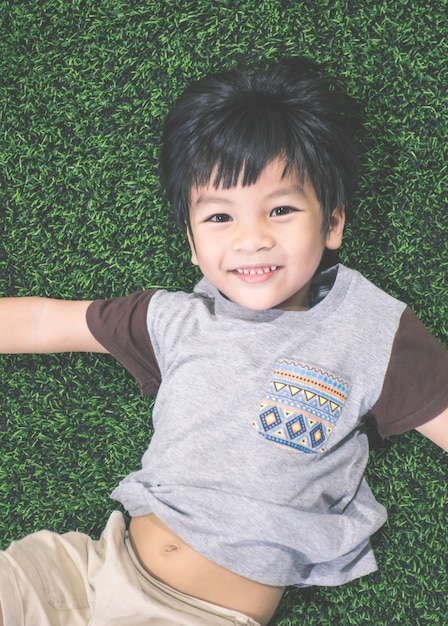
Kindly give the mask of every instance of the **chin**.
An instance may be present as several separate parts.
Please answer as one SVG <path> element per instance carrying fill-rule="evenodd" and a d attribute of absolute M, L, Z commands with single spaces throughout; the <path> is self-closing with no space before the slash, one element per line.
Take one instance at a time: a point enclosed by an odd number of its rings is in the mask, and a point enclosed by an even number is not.
<path fill-rule="evenodd" d="M 259 301 L 255 298 L 246 301 L 245 299 L 238 299 L 238 298 L 234 300 L 229 298 L 234 302 L 239 305 L 252 310 L 257 311 L 261 311 L 279 307 L 281 306 L 281 303 L 277 304 L 271 301 L 265 302 L 267 301 Z"/>

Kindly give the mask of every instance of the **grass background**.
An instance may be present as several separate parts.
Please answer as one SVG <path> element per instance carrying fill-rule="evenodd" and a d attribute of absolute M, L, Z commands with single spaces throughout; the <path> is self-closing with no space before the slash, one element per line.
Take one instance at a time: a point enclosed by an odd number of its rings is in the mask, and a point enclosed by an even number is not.
<path fill-rule="evenodd" d="M 46 0 L 34 2 L 0 0 L 0 296 L 36 294 L 60 298 L 97 298 L 124 294 L 153 285 L 190 289 L 197 277 L 158 183 L 158 152 L 161 124 L 171 101 L 194 77 L 248 58 L 303 55 L 326 65 L 366 107 L 368 147 L 354 215 L 347 232 L 341 259 L 396 296 L 407 301 L 436 336 L 448 346 L 447 131 L 448 0 L 429 3 L 425 0 L 319 0 L 315 2 L 268 0 L 164 0 Z M 72 355 L 0 357 L 0 546 L 43 526 L 59 531 L 77 529 L 97 536 L 115 505 L 107 496 L 120 478 L 138 466 L 151 434 L 150 411 L 153 399 L 141 399 L 131 378 L 110 357 Z M 367 477 L 379 500 L 389 508 L 389 521 L 373 539 L 380 572 L 341 587 L 288 591 L 273 622 L 279 626 L 448 624 L 447 525 L 447 456 L 414 432 L 398 438 L 374 443 Z"/>

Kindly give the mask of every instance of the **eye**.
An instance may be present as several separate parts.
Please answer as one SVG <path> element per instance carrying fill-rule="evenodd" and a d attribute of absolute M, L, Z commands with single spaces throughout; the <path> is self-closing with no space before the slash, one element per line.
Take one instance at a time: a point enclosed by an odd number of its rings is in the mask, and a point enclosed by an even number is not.
<path fill-rule="evenodd" d="M 296 212 L 297 209 L 294 208 L 290 206 L 279 206 L 281 207 L 277 207 L 272 210 L 270 215 L 273 217 L 281 216 L 290 214 L 291 213 Z"/>
<path fill-rule="evenodd" d="M 217 223 L 225 223 L 231 220 L 231 218 L 228 214 L 224 214 L 220 213 L 222 214 L 215 214 L 209 217 L 206 221 Z"/>

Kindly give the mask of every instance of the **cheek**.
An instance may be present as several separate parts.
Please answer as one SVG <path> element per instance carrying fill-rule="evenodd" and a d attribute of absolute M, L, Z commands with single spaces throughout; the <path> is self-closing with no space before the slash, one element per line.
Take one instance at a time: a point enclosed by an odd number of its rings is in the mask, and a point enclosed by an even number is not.
<path fill-rule="evenodd" d="M 292 260 L 300 272 L 314 272 L 320 262 L 325 249 L 325 242 L 320 232 L 307 237 L 298 237 L 292 245 Z"/>
<path fill-rule="evenodd" d="M 301 255 L 312 258 L 317 254 L 320 254 L 325 247 L 325 237 L 321 231 L 316 228 L 303 231 L 305 230 L 289 234 L 288 243 L 289 249 L 299 256 Z"/>
<path fill-rule="evenodd" d="M 200 237 L 195 238 L 190 244 L 191 258 L 192 263 L 200 267 L 203 272 L 208 270 L 208 269 L 216 266 L 219 261 L 220 257 L 219 247 L 212 242 Z"/>

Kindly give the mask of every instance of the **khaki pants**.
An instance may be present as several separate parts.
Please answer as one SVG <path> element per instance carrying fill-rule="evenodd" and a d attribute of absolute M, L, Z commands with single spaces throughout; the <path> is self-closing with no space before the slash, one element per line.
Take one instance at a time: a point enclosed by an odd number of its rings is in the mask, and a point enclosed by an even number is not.
<path fill-rule="evenodd" d="M 258 626 L 255 621 L 239 613 L 197 599 L 178 592 L 154 578 L 141 567 L 131 547 L 122 514 L 117 511 L 112 514 L 100 539 L 96 541 L 81 533 L 73 532 L 61 535 L 46 531 L 41 531 L 14 543 L 5 551 L 0 553 L 0 600 L 3 610 L 5 626 L 174 626 L 227 626 L 231 625 Z"/>

